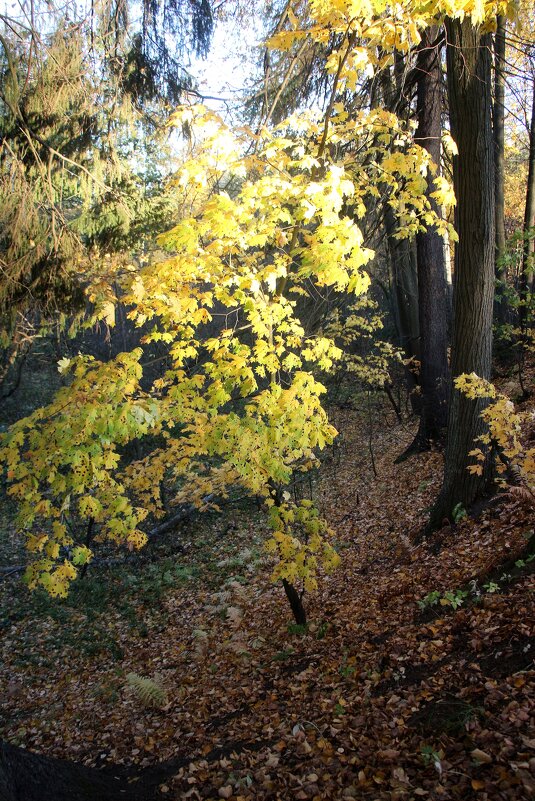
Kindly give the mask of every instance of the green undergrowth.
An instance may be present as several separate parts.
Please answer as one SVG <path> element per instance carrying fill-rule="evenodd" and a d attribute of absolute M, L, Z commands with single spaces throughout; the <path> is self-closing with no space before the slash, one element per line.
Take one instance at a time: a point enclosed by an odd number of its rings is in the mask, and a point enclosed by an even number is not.
<path fill-rule="evenodd" d="M 459 607 L 475 605 L 481 602 L 485 595 L 508 592 L 514 585 L 518 581 L 535 570 L 535 535 L 533 529 L 528 529 L 523 533 L 527 543 L 521 555 L 506 561 L 483 576 L 473 579 L 465 586 L 443 591 L 433 590 L 416 602 L 420 611 L 422 619 L 429 620 L 440 617 L 449 612 L 455 612 Z"/>
<path fill-rule="evenodd" d="M 75 581 L 67 597 L 63 599 L 53 598 L 41 589 L 30 592 L 23 583 L 20 573 L 2 578 L 0 585 L 0 632 L 7 637 L 11 628 L 25 621 L 31 621 L 32 625 L 25 628 L 28 634 L 23 660 L 26 666 L 52 666 L 57 654 L 67 647 L 88 658 L 101 654 L 120 662 L 125 655 L 116 633 L 124 630 L 136 637 L 146 638 L 157 630 L 164 630 L 168 623 L 166 601 L 174 592 L 190 586 L 192 595 L 220 590 L 229 580 L 247 584 L 264 559 L 261 544 L 264 535 L 256 525 L 257 535 L 244 534 L 245 526 L 257 513 L 250 502 L 242 502 L 240 508 L 232 507 L 220 514 L 213 512 L 191 519 L 177 531 L 164 535 L 136 555 L 128 555 L 121 551 L 96 552 L 96 564 L 90 566 L 85 576 Z M 0 565 L 5 566 L 23 562 L 23 548 L 15 554 L 12 522 L 14 509 L 4 506 L 0 527 Z M 39 627 L 39 649 L 31 648 L 35 638 L 34 624 Z"/>

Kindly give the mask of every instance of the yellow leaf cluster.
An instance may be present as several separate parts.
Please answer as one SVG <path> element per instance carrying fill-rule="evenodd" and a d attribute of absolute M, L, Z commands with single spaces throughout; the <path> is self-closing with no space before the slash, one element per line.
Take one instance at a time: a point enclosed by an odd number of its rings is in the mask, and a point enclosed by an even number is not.
<path fill-rule="evenodd" d="M 62 369 L 71 373 L 72 383 L 58 392 L 52 403 L 15 424 L 2 438 L 0 460 L 6 468 L 11 484 L 8 492 L 18 500 L 18 523 L 22 530 L 28 531 L 27 548 L 31 554 L 46 554 L 46 559 L 38 558 L 27 570 L 26 577 L 29 587 L 42 586 L 53 595 L 64 595 L 77 572 L 75 566 L 87 563 L 91 557 L 90 549 L 76 544 L 67 524 L 80 518 L 99 527 L 99 538 L 142 545 L 137 527 L 147 514 L 146 509 L 134 509 L 117 472 L 121 457 L 118 449 L 134 438 L 159 430 L 157 403 L 141 394 L 139 385 L 141 349 L 137 349 L 130 353 L 120 354 L 108 363 L 100 363 L 89 357 L 78 357 L 62 363 Z M 40 533 L 31 533 L 37 527 Z"/>
<path fill-rule="evenodd" d="M 429 26 L 441 24 L 445 17 L 462 20 L 468 18 L 485 32 L 495 30 L 497 14 L 513 18 L 517 15 L 518 0 L 421 0 L 311 0 L 305 6 L 296 3 L 287 14 L 288 25 L 273 36 L 269 43 L 272 48 L 284 50 L 292 48 L 296 42 L 307 37 L 321 46 L 338 39 L 339 45 L 330 53 L 326 68 L 331 74 L 336 75 L 340 88 L 354 91 L 359 77 L 371 77 L 375 71 L 384 67 L 394 51 L 407 52 L 421 42 L 421 32 Z"/>
<path fill-rule="evenodd" d="M 270 509 L 270 524 L 273 530 L 273 535 L 266 543 L 266 550 L 279 558 L 272 575 L 273 582 L 284 579 L 294 586 L 302 585 L 305 591 L 311 591 L 317 588 L 317 578 L 319 569 L 329 573 L 339 565 L 340 558 L 330 543 L 333 533 L 311 502 L 305 500 L 297 504 L 285 502 L 280 505 L 273 505 Z"/>
<path fill-rule="evenodd" d="M 491 446 L 497 458 L 496 469 L 502 476 L 502 484 L 506 487 L 505 473 L 514 474 L 516 482 L 522 484 L 531 494 L 535 493 L 535 448 L 525 447 L 522 440 L 522 433 L 534 420 L 533 412 L 518 413 L 513 403 L 506 395 L 499 393 L 491 383 L 473 373 L 460 375 L 454 381 L 456 387 L 470 398 L 484 398 L 490 401 L 480 414 L 487 425 L 489 431 L 477 438 L 483 447 L 477 447 L 468 454 L 476 459 L 476 464 L 469 465 L 468 470 L 473 474 L 482 475 L 483 469 L 482 465 L 486 457 L 483 449 Z"/>

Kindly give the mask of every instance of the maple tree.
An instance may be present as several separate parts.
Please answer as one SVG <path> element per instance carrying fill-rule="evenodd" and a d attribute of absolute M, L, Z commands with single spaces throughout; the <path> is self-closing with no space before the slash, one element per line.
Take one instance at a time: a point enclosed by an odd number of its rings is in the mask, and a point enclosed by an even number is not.
<path fill-rule="evenodd" d="M 321 42 L 335 32 L 341 39 L 326 65 L 334 80 L 325 115 L 293 117 L 270 130 L 233 132 L 206 107 L 184 107 L 171 120 L 190 129 L 193 147 L 176 180 L 197 194 L 197 211 L 159 239 L 175 255 L 133 272 L 122 299 L 131 309 L 129 316 L 138 326 L 154 325 L 143 341 L 167 343 L 171 367 L 147 389 L 142 386 L 141 347 L 103 364 L 83 355 L 59 364 L 71 380 L 50 405 L 15 424 L 4 438 L 2 453 L 13 495 L 20 501 L 19 523 L 28 535 L 28 548 L 36 557 L 25 574 L 30 587 L 41 585 L 53 594 L 64 595 L 79 566 L 92 557 L 89 545 L 79 542 L 78 519 L 97 541 L 108 539 L 140 548 L 147 539 L 142 526 L 148 515 L 162 515 L 161 484 L 167 481 L 176 504 L 187 498 L 202 508 L 209 494 L 223 494 L 235 483 L 264 498 L 275 531 L 267 546 L 280 557 L 272 577 L 282 579 L 297 618 L 303 621 L 302 590 L 315 588 L 317 569 L 331 570 L 339 561 L 329 542 L 331 533 L 312 507 L 294 505 L 283 492 L 296 470 L 307 470 L 317 462 L 315 450 L 333 442 L 336 432 L 320 402 L 324 389 L 313 370 L 327 370 L 343 355 L 333 336 L 320 329 L 308 331 L 297 299 L 328 288 L 358 296 L 370 283 L 364 268 L 373 256 L 358 226 L 369 204 L 385 194 L 397 221 L 397 238 L 411 237 L 432 224 L 440 234 L 448 229 L 434 205 L 454 202 L 448 182 L 438 175 L 433 192 L 427 190 L 433 178 L 430 153 L 414 143 L 412 128 L 381 108 L 350 115 L 337 97 L 342 90 L 353 88 L 359 72 L 377 67 L 394 49 L 407 50 L 420 39 L 420 31 L 445 14 L 470 18 L 469 24 L 490 24 L 497 10 L 507 12 L 508 3 L 441 3 L 431 9 L 418 3 L 402 9 L 382 3 L 311 2 L 305 30 L 288 10 L 291 29 L 277 32 L 270 45 L 283 48 L 304 35 Z M 141 459 L 128 463 L 121 450 L 131 441 L 146 437 L 159 442 Z M 109 323 L 112 319 L 114 295 L 104 279 L 91 294 Z M 202 330 L 217 314 L 226 320 L 215 337 L 206 337 Z"/>
<path fill-rule="evenodd" d="M 294 506 L 281 492 L 296 470 L 307 470 L 317 462 L 314 450 L 332 442 L 336 433 L 320 403 L 324 388 L 310 368 L 329 369 L 343 354 L 335 339 L 337 332 L 308 331 L 297 313 L 299 297 L 328 287 L 358 295 L 365 291 L 370 281 L 363 268 L 373 254 L 363 243 L 357 221 L 365 212 L 366 198 L 377 196 L 379 182 L 396 190 L 391 199 L 405 224 L 399 235 L 407 235 L 433 216 L 422 175 L 429 154 L 411 142 L 411 133 L 392 115 L 376 109 L 353 120 L 337 105 L 329 122 L 292 120 L 258 138 L 254 154 L 241 155 L 251 132 L 235 135 L 207 108 L 185 108 L 174 116 L 176 124 L 188 123 L 196 140 L 177 180 L 204 196 L 199 214 L 185 219 L 159 241 L 177 254 L 134 272 L 123 298 L 136 325 L 154 325 L 144 340 L 168 342 L 172 367 L 146 392 L 141 391 L 141 348 L 103 364 L 82 356 L 59 364 L 73 378 L 50 405 L 14 425 L 5 438 L 3 452 L 13 495 L 20 500 L 20 522 L 25 529 L 44 528 L 29 535 L 28 547 L 38 557 L 26 573 L 30 586 L 43 585 L 52 593 L 64 594 L 79 565 L 91 557 L 87 546 L 78 544 L 68 559 L 64 549 L 75 544 L 66 522 L 73 514 L 100 527 L 96 539 L 110 538 L 139 548 L 146 540 L 140 526 L 149 513 L 161 515 L 160 483 L 166 480 L 173 489 L 175 504 L 187 497 L 201 507 L 207 494 L 224 494 L 230 485 L 239 484 L 272 505 L 273 538 L 267 544 L 280 558 L 273 578 L 310 590 L 315 586 L 317 568 L 332 569 L 339 560 L 329 543 L 331 532 L 308 505 Z M 119 452 L 122 445 L 146 435 L 161 437 L 161 444 L 142 459 L 125 465 Z M 359 164 L 351 148 L 338 163 L 329 151 L 343 142 L 367 142 L 367 163 Z M 219 313 L 228 321 L 217 337 L 202 337 L 202 327 Z M 95 296 L 108 318 L 113 309 L 102 284 Z M 213 191 L 218 184 L 239 181 L 238 192 Z"/>

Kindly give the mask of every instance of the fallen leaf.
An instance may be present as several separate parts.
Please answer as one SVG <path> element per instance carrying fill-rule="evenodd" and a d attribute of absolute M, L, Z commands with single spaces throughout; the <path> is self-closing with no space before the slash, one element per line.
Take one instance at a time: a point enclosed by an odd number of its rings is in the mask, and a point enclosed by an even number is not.
<path fill-rule="evenodd" d="M 493 759 L 490 755 L 485 752 L 479 749 L 475 749 L 470 752 L 473 759 L 480 763 L 486 764 L 491 763 Z"/>

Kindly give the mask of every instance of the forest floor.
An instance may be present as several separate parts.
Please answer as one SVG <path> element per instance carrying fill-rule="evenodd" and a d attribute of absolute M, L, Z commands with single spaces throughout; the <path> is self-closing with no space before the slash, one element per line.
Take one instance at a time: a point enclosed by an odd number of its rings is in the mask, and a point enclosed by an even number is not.
<path fill-rule="evenodd" d="M 335 532 L 342 566 L 321 582 L 319 591 L 305 598 L 309 621 L 307 628 L 294 626 L 282 589 L 269 583 L 270 563 L 262 548 L 266 527 L 254 504 L 243 502 L 183 523 L 177 531 L 120 564 L 92 567 L 67 600 L 57 601 L 24 589 L 18 575 L 4 573 L 1 584 L 0 737 L 30 750 L 95 766 L 138 766 L 157 776 L 158 796 L 170 799 L 302 800 L 529 799 L 535 794 L 535 619 L 533 561 L 527 561 L 526 542 L 534 533 L 533 512 L 504 494 L 474 518 L 466 517 L 416 544 L 441 479 L 441 454 L 423 453 L 395 466 L 394 459 L 412 439 L 412 429 L 397 423 L 388 409 L 376 409 L 371 437 L 367 418 L 348 410 L 333 410 L 334 422 L 343 435 L 336 451 L 325 461 L 313 486 L 314 496 Z M 1 526 L 0 566 L 20 562 L 6 501 Z M 153 679 L 162 691 L 159 706 L 146 706 L 126 678 L 130 672 Z"/>

